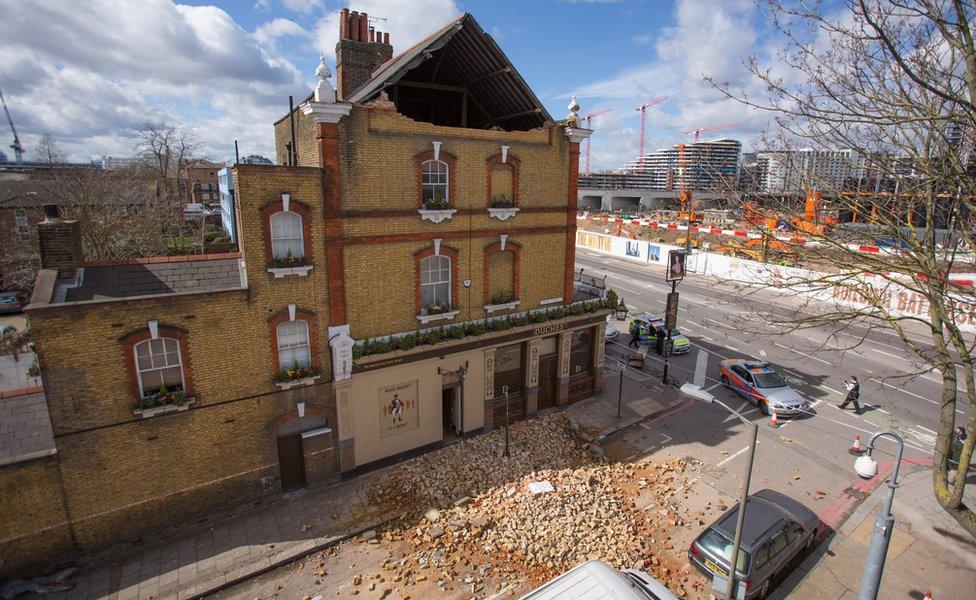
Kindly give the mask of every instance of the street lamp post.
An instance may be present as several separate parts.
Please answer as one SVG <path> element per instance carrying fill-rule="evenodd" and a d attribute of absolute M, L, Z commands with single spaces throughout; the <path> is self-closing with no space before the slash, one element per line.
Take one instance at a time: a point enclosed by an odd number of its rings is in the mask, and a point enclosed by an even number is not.
<path fill-rule="evenodd" d="M 509 388 L 506 384 L 502 386 L 505 404 L 504 443 L 505 441 L 503 456 L 507 458 L 510 456 L 509 449 Z"/>
<path fill-rule="evenodd" d="M 895 490 L 898 486 L 898 474 L 904 448 L 904 440 L 895 432 L 878 432 L 873 435 L 867 446 L 867 452 L 855 460 L 854 468 L 858 475 L 867 480 L 877 476 L 878 466 L 872 455 L 876 440 L 881 437 L 890 437 L 898 444 L 891 476 L 885 481 L 889 489 L 884 504 L 877 517 L 862 578 L 859 600 L 877 600 L 880 584 L 884 569 L 886 556 L 893 530 L 894 519 L 891 513 Z"/>
<path fill-rule="evenodd" d="M 735 574 L 750 486 L 758 434 L 758 426 L 747 419 L 738 412 L 721 401 L 697 385 L 686 383 L 680 389 L 682 395 L 708 403 L 714 403 L 718 404 L 737 417 L 751 429 L 749 450 L 745 475 L 740 499 L 730 563 L 728 584 L 725 593 L 725 600 L 732 600 L 735 589 Z"/>

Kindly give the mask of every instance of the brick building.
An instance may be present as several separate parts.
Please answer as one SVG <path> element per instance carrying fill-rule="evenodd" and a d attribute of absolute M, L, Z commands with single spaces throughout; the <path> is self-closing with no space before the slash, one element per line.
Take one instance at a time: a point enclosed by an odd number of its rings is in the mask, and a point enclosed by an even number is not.
<path fill-rule="evenodd" d="M 69 527 L 70 550 L 97 548 L 241 499 L 295 489 L 366 470 L 499 425 L 588 398 L 602 388 L 604 302 L 574 300 L 575 209 L 579 143 L 590 131 L 577 128 L 575 102 L 566 121 L 555 122 L 495 44 L 470 15 L 463 15 L 394 59 L 388 35 L 369 30 L 366 15 L 343 11 L 337 53 L 338 95 L 323 62 L 314 94 L 275 125 L 278 165 L 238 164 L 233 169 L 239 253 L 103 263 L 81 262 L 77 223 L 53 217 L 38 225 L 42 268 L 30 308 L 63 487 L 64 515 L 50 514 L 46 528 Z M 31 532 L 0 540 L 0 555 L 13 564 L 28 564 L 39 557 L 24 555 Z"/>
<path fill-rule="evenodd" d="M 204 204 L 216 204 L 220 201 L 218 185 L 218 172 L 224 165 L 201 160 L 185 161 L 185 191 L 187 201 L 191 203 Z"/>

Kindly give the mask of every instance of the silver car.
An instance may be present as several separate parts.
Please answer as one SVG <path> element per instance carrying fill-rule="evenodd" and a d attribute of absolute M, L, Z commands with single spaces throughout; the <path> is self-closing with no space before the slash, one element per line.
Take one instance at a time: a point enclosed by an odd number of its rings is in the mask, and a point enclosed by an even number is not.
<path fill-rule="evenodd" d="M 772 588 L 774 579 L 786 570 L 794 558 L 803 551 L 812 549 L 816 544 L 821 522 L 815 513 L 795 500 L 778 492 L 766 488 L 748 497 L 736 572 L 736 580 L 746 588 L 745 599 L 765 598 Z M 738 510 L 737 505 L 724 514 L 692 543 L 688 552 L 690 562 L 707 577 L 719 576 L 727 579 L 730 564 Z"/>

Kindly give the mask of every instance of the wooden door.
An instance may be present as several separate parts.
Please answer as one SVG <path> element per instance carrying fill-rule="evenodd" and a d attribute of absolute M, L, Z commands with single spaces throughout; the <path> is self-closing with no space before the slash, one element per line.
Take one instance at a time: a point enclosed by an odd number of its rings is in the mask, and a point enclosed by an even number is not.
<path fill-rule="evenodd" d="M 544 410 L 555 406 L 558 392 L 558 370 L 557 354 L 540 357 L 539 368 L 538 411 Z"/>
<path fill-rule="evenodd" d="M 286 492 L 304 488 L 306 484 L 302 442 L 300 434 L 277 437 L 279 467 L 282 490 Z"/>

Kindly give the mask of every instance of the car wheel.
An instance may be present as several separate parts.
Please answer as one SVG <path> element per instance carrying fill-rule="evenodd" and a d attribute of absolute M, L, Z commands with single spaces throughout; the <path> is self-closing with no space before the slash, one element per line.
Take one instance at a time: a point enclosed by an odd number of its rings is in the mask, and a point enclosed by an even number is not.
<path fill-rule="evenodd" d="M 721 384 L 725 387 L 730 387 L 730 381 L 726 375 L 722 374 L 720 380 L 721 380 Z"/>
<path fill-rule="evenodd" d="M 819 531 L 816 527 L 812 532 L 807 542 L 806 547 L 806 551 L 811 551 L 815 546 Z"/>
<path fill-rule="evenodd" d="M 759 410 L 762 415 L 767 416 L 770 414 L 768 404 L 757 398 L 756 403 Z"/>

